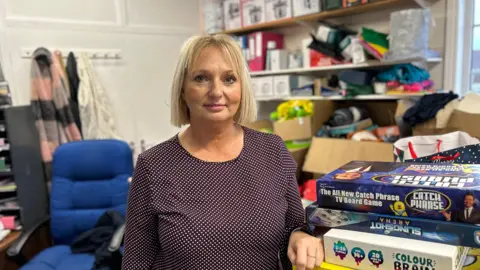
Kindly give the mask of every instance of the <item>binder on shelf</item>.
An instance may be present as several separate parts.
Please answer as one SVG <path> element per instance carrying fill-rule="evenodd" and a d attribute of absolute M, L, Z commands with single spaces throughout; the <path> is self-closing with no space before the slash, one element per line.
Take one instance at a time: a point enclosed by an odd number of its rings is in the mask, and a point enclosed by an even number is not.
<path fill-rule="evenodd" d="M 249 61 L 249 65 L 250 71 L 261 71 L 265 70 L 266 66 L 266 62 L 267 44 L 270 42 L 275 44 L 275 49 L 283 49 L 284 43 L 284 36 L 281 34 L 270 32 L 265 32 L 261 31 L 263 32 L 258 32 L 248 35 L 248 44 L 250 60 Z"/>

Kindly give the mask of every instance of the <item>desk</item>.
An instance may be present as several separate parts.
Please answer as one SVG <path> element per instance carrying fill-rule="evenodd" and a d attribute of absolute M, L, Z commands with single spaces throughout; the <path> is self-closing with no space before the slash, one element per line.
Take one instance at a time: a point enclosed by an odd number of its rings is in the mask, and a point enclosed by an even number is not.
<path fill-rule="evenodd" d="M 20 232 L 18 231 L 14 231 L 9 234 L 1 241 L 0 242 L 0 252 L 2 252 L 6 251 L 15 240 L 20 236 Z"/>

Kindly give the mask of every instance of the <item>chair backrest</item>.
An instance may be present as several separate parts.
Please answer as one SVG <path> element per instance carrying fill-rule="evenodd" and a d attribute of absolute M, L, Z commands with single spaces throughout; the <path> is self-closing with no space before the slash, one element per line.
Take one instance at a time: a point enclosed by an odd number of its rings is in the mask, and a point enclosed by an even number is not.
<path fill-rule="evenodd" d="M 76 236 L 94 227 L 97 220 L 105 211 L 111 209 L 116 210 L 125 215 L 129 187 L 128 178 L 132 176 L 133 170 L 133 160 L 131 148 L 126 142 L 115 140 L 86 140 L 64 144 L 58 147 L 53 156 L 52 173 L 52 183 L 50 199 L 51 231 L 55 244 L 70 244 Z"/>

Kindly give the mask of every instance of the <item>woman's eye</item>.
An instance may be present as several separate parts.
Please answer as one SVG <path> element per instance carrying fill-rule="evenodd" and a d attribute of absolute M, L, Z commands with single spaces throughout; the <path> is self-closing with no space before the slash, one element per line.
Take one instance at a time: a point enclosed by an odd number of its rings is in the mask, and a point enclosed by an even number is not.
<path fill-rule="evenodd" d="M 199 75 L 194 78 L 195 81 L 200 83 L 205 81 L 207 80 L 206 76 L 202 75 Z"/>
<path fill-rule="evenodd" d="M 233 76 L 228 76 L 225 81 L 226 81 L 227 84 L 232 84 L 236 82 L 238 80 Z"/>

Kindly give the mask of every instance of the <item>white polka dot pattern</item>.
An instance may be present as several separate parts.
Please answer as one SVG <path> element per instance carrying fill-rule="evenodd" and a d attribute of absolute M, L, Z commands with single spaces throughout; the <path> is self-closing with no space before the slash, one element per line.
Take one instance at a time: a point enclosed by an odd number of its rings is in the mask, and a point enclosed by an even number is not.
<path fill-rule="evenodd" d="M 245 134 L 244 146 L 241 153 L 236 159 L 226 162 L 204 162 L 192 156 L 179 144 L 177 136 L 150 149 L 140 155 L 138 159 L 129 194 L 125 238 L 125 250 L 122 270 L 143 269 L 279 269 L 278 259 L 279 251 L 284 269 L 291 268 L 286 253 L 289 235 L 295 229 L 304 226 L 304 213 L 295 177 L 296 165 L 280 137 L 244 128 Z"/>

